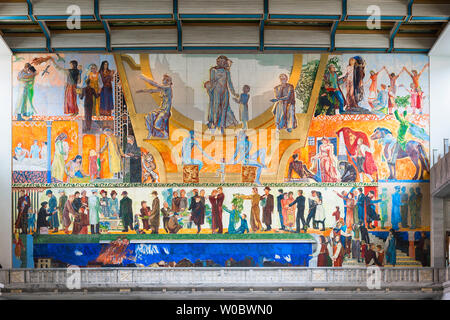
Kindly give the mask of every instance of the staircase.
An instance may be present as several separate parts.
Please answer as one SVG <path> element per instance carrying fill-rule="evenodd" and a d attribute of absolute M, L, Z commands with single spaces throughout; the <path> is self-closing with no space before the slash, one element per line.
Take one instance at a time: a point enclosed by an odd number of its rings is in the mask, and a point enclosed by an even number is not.
<path fill-rule="evenodd" d="M 397 261 L 396 267 L 422 267 L 422 264 L 418 261 L 417 261 L 410 257 L 404 252 L 398 249 L 396 251 L 396 263 Z M 343 263 L 343 267 L 364 267 L 366 262 L 359 262 L 355 259 L 346 257 Z M 381 245 L 384 250 L 384 240 L 374 235 L 369 232 L 370 242 L 376 245 Z M 393 267 L 389 264 L 385 264 L 384 267 Z"/>

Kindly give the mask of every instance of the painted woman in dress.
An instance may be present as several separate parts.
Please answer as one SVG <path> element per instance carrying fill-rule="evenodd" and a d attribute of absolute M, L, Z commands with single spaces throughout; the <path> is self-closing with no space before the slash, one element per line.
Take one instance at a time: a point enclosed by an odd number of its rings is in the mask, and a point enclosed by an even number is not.
<path fill-rule="evenodd" d="M 112 174 L 117 178 L 121 170 L 121 164 L 122 150 L 118 141 L 117 137 L 113 135 L 112 129 L 105 129 L 104 132 L 106 136 L 105 143 L 101 149 L 99 153 L 103 153 L 106 149 L 108 150 L 109 164 L 109 169 Z"/>
<path fill-rule="evenodd" d="M 293 196 L 293 192 L 291 190 L 288 194 L 288 206 L 286 210 L 287 211 L 286 216 L 287 214 L 287 220 L 284 220 L 283 218 L 284 224 L 284 225 L 288 227 L 290 231 L 294 231 L 293 228 L 293 227 L 295 223 L 295 216 L 297 209 L 297 205 L 295 204 L 291 206 L 290 206 L 295 200 Z"/>
<path fill-rule="evenodd" d="M 148 131 L 148 139 L 153 138 L 151 137 L 168 138 L 169 136 L 169 120 L 171 115 L 172 101 L 173 95 L 172 84 L 172 79 L 169 75 L 165 74 L 162 80 L 162 84 L 159 84 L 156 82 L 141 74 L 141 78 L 145 81 L 157 89 L 149 89 L 139 90 L 135 93 L 159 93 L 161 100 L 160 104 L 159 109 L 150 112 L 145 118 Z"/>
<path fill-rule="evenodd" d="M 365 62 L 360 56 L 356 56 L 349 59 L 349 63 L 345 70 L 345 73 L 338 79 L 344 81 L 346 88 L 346 94 L 347 110 L 353 108 L 359 107 L 358 103 L 363 100 L 364 96 L 364 84 L 363 80 L 365 75 Z"/>
<path fill-rule="evenodd" d="M 68 156 L 69 148 L 68 144 L 66 140 L 68 138 L 66 133 L 63 132 L 56 137 L 55 142 L 55 148 L 54 155 L 52 163 L 52 170 L 51 168 L 52 177 L 56 179 L 61 182 L 64 180 L 65 166 L 65 162 Z"/>
<path fill-rule="evenodd" d="M 391 229 L 385 243 L 385 252 L 386 264 L 391 264 L 389 265 L 395 266 L 396 264 L 396 247 L 395 230 Z"/>
<path fill-rule="evenodd" d="M 18 73 L 17 79 L 20 84 L 20 91 L 19 98 L 16 110 L 17 120 L 24 120 L 23 117 L 28 118 L 32 117 L 35 112 L 35 109 L 33 105 L 34 87 L 35 78 L 38 73 L 32 65 L 28 63 L 26 63 L 23 69 Z"/>
<path fill-rule="evenodd" d="M 317 263 L 317 267 L 326 267 L 328 266 L 328 262 L 330 258 L 330 256 L 329 252 L 330 252 L 329 248 L 329 244 L 325 237 L 322 235 L 320 235 L 320 254 L 319 252 Z"/>
<path fill-rule="evenodd" d="M 323 205 L 323 200 L 321 192 L 317 191 L 316 192 L 316 196 L 315 200 L 317 204 L 316 207 L 316 213 L 314 219 L 314 223 L 317 227 L 318 228 L 319 223 L 322 224 L 322 228 L 321 231 L 325 231 L 325 219 L 326 219 L 325 215 L 325 211 Z"/>
<path fill-rule="evenodd" d="M 90 80 L 90 86 L 94 89 L 97 94 L 99 93 L 99 79 L 100 75 L 98 71 L 98 68 L 96 64 L 90 64 L 88 68 L 88 71 L 85 78 Z M 100 100 L 99 98 L 94 96 L 92 115 L 97 116 L 101 115 L 100 114 L 99 112 Z"/>
<path fill-rule="evenodd" d="M 356 202 L 354 198 L 354 196 L 352 192 L 349 192 L 347 196 L 346 207 L 346 217 L 345 221 L 348 228 L 351 228 L 353 225 L 355 221 L 354 220 L 354 211 L 356 206 Z"/>
<path fill-rule="evenodd" d="M 238 123 L 230 106 L 230 92 L 234 97 L 239 98 L 234 89 L 231 79 L 230 69 L 231 61 L 225 56 L 219 56 L 216 60 L 216 65 L 210 69 L 210 77 L 209 81 L 205 82 L 204 86 L 209 96 L 209 102 L 207 124 L 210 129 L 220 128 L 223 134 L 224 129 L 232 125 L 237 125 Z"/>
<path fill-rule="evenodd" d="M 100 92 L 100 115 L 107 116 L 111 116 L 111 113 L 114 107 L 113 98 L 113 91 L 112 84 L 115 71 L 109 69 L 109 64 L 107 61 L 103 61 L 99 71 L 100 75 L 103 85 Z"/>
<path fill-rule="evenodd" d="M 77 91 L 76 93 L 77 86 L 81 81 L 81 74 L 82 66 L 75 60 L 70 61 L 70 68 L 64 68 L 58 65 L 55 61 L 53 57 L 49 59 L 54 63 L 55 68 L 63 72 L 66 76 L 65 92 L 64 101 L 64 113 L 71 115 L 77 115 L 79 111 L 77 103 Z"/>
<path fill-rule="evenodd" d="M 321 182 L 338 182 L 338 172 L 337 168 L 338 166 L 338 162 L 336 157 L 334 153 L 334 145 L 330 142 L 328 138 L 325 137 L 321 139 L 322 144 L 319 148 L 319 152 L 313 157 L 311 159 L 314 164 L 313 166 L 317 168 L 320 173 Z"/>

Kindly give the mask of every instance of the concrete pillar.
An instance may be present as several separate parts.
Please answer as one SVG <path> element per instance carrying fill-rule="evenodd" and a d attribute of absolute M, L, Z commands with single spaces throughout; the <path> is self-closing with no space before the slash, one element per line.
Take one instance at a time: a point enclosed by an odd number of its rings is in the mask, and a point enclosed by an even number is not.
<path fill-rule="evenodd" d="M 12 88 L 11 84 L 12 76 L 12 59 L 11 52 L 6 44 L 0 36 L 0 96 L 2 100 L 2 112 L 0 120 L 0 147 L 3 152 L 0 158 L 0 189 L 0 202 L 2 205 L 2 211 L 0 215 L 0 263 L 3 268 L 12 268 L 12 210 L 11 206 L 12 200 L 11 180 L 12 164 L 11 145 L 12 141 L 11 137 L 12 131 Z"/>
<path fill-rule="evenodd" d="M 431 196 L 431 201 L 431 262 L 431 267 L 444 268 L 445 266 L 445 230 L 444 207 L 444 199 Z"/>

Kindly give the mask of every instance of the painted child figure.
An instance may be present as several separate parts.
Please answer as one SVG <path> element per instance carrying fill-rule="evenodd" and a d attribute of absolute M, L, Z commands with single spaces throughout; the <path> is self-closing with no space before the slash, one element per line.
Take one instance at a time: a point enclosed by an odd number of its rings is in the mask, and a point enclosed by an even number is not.
<path fill-rule="evenodd" d="M 363 262 L 365 259 L 366 254 L 367 250 L 367 245 L 365 241 L 363 240 L 362 239 L 360 248 L 361 252 L 361 258 Z"/>
<path fill-rule="evenodd" d="M 245 130 L 247 130 L 248 126 L 248 122 L 249 118 L 248 113 L 248 103 L 250 96 L 249 94 L 250 90 L 250 86 L 246 85 L 244 85 L 242 91 L 243 89 L 243 93 L 240 94 L 239 99 L 235 98 L 234 97 L 235 102 L 239 103 L 239 113 L 240 121 L 242 122 L 244 131 Z"/>
<path fill-rule="evenodd" d="M 136 234 L 144 234 L 145 232 L 141 230 L 140 231 L 139 218 L 138 214 L 135 214 L 134 219 L 133 229 L 135 230 Z"/>
<path fill-rule="evenodd" d="M 27 234 L 32 234 L 36 232 L 36 213 L 34 212 L 29 212 L 28 215 Z"/>
<path fill-rule="evenodd" d="M 239 227 L 236 231 L 237 234 L 244 234 L 245 232 L 249 233 L 248 223 L 247 222 L 246 218 L 247 218 L 246 214 L 242 214 L 240 218 L 241 218 L 241 222 Z"/>
<path fill-rule="evenodd" d="M 97 152 L 95 150 L 91 149 L 89 152 L 89 172 L 90 180 L 92 181 L 100 177 L 100 159 Z"/>
<path fill-rule="evenodd" d="M 228 233 L 229 234 L 236 234 L 237 232 L 235 226 L 236 216 L 237 218 L 238 213 L 236 209 L 235 205 L 232 205 L 231 210 L 229 209 L 225 206 L 223 206 L 223 210 L 230 214 L 229 218 Z"/>

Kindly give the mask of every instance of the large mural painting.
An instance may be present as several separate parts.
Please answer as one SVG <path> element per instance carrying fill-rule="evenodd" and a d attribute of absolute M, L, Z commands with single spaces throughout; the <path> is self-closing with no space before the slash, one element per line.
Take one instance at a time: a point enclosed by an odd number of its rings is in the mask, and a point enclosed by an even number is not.
<path fill-rule="evenodd" d="M 377 54 L 114 54 L 21 54 L 13 57 L 14 96 L 12 156 L 13 172 L 13 259 L 15 267 L 120 266 L 148 267 L 275 266 L 340 267 L 345 266 L 428 266 L 430 253 L 429 170 L 429 89 L 428 57 L 423 55 Z"/>

